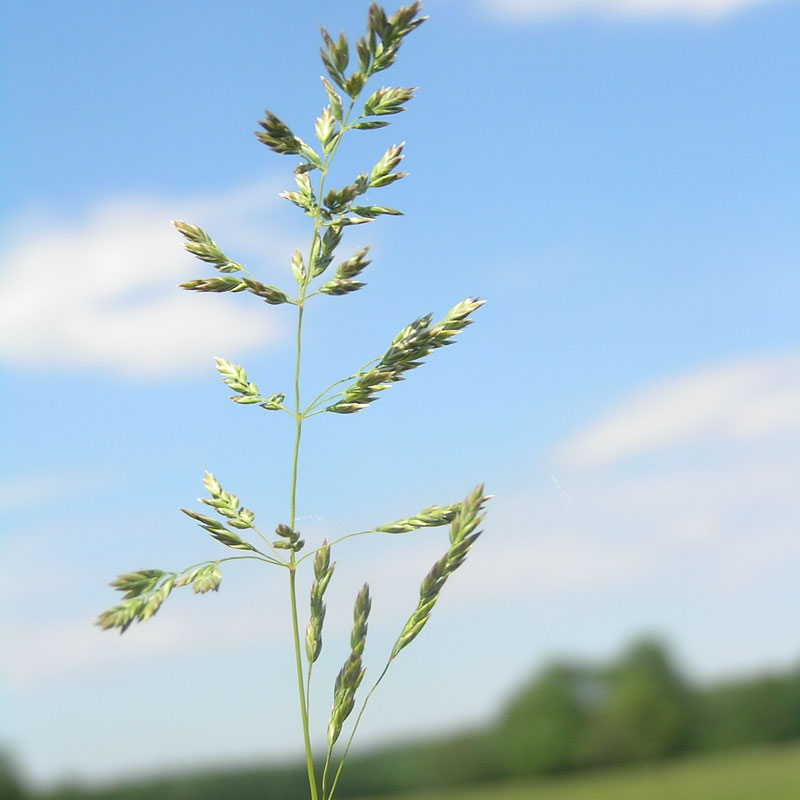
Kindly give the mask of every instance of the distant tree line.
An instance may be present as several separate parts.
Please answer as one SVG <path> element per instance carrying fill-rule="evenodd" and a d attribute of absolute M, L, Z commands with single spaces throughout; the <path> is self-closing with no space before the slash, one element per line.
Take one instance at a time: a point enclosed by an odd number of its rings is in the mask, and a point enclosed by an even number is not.
<path fill-rule="evenodd" d="M 611 664 L 599 667 L 567 662 L 553 663 L 515 694 L 493 724 L 484 729 L 387 748 L 351 760 L 337 796 L 352 798 L 489 781 L 556 774 L 671 758 L 686 754 L 800 740 L 800 667 L 788 673 L 769 675 L 706 687 L 692 686 L 679 672 L 664 645 L 650 639 L 636 643 Z M 270 798 L 307 800 L 305 768 L 299 764 L 289 767 L 265 767 L 149 780 L 144 784 L 120 786 L 99 791 L 65 788 L 47 796 L 49 800 L 145 800 L 216 800 L 224 795 L 242 800 Z M 0 797 L 16 800 L 29 798 L 7 762 L 0 759 Z"/>
<path fill-rule="evenodd" d="M 758 744 L 786 742 L 800 738 L 800 667 L 786 674 L 774 674 L 705 687 L 692 687 L 676 668 L 663 645 L 653 641 L 642 641 L 627 650 L 616 662 L 601 669 L 566 663 L 553 664 L 513 698 L 491 734 L 506 772 L 516 775 L 551 773 L 668 758 L 682 754 L 707 752 Z"/>

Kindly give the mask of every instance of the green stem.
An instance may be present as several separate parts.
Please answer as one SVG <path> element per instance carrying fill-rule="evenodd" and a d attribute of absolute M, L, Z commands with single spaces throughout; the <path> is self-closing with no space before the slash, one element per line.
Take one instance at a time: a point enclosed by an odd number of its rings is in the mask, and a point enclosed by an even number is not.
<path fill-rule="evenodd" d="M 304 307 L 302 303 L 299 307 L 296 340 L 296 364 L 294 385 L 295 389 L 295 406 L 296 432 L 293 457 L 292 480 L 290 510 L 290 527 L 294 530 L 296 515 L 296 498 L 300 440 L 301 440 L 303 416 L 300 412 L 300 389 L 299 385 L 301 360 L 301 337 Z M 291 561 L 295 561 L 293 555 Z"/>
<path fill-rule="evenodd" d="M 435 527 L 442 527 L 450 523 L 442 522 L 436 525 L 420 525 L 419 528 L 413 528 L 407 531 L 400 533 L 376 530 L 378 528 L 369 529 L 351 533 L 330 541 L 327 546 L 331 547 L 344 541 L 351 538 L 358 537 L 370 534 L 381 534 L 391 536 L 399 536 L 411 532 L 411 530 L 418 530 L 422 528 Z M 305 554 L 302 558 L 297 561 L 298 564 L 314 555 L 323 548 L 318 548 Z"/>
<path fill-rule="evenodd" d="M 372 533 L 379 533 L 374 529 L 367 530 L 351 533 L 329 542 L 327 546 L 331 547 L 350 538 L 364 535 Z M 299 564 L 306 559 L 315 555 L 323 548 L 318 548 L 307 553 L 296 562 Z"/>
<path fill-rule="evenodd" d="M 262 554 L 263 555 L 245 556 L 234 556 L 217 559 L 207 560 L 193 564 L 180 571 L 172 574 L 178 575 L 186 573 L 195 568 L 203 565 L 215 563 L 218 564 L 235 560 L 258 560 L 267 563 L 282 565 L 284 564 L 277 562 Z"/>
<path fill-rule="evenodd" d="M 267 561 L 267 563 L 278 563 L 268 557 L 254 556 L 232 556 L 219 559 L 213 561 L 201 562 L 199 563 L 221 563 L 236 560 L 243 560 L 248 559 L 252 560 Z"/>
<path fill-rule="evenodd" d="M 326 397 L 329 391 L 341 384 L 358 378 L 371 366 L 380 361 L 382 357 L 378 357 L 368 362 L 359 369 L 359 371 L 345 378 L 338 380 L 329 386 L 315 398 L 303 413 L 304 417 L 315 415 L 311 413 L 321 402 L 329 402 L 337 396 L 344 394 L 344 391 L 338 392 L 330 397 Z"/>
<path fill-rule="evenodd" d="M 332 389 L 341 384 L 357 378 L 360 373 L 355 374 L 336 381 L 315 397 L 302 414 L 306 417 L 318 405 L 324 400 L 326 396 Z"/>
<path fill-rule="evenodd" d="M 256 552 L 260 555 L 252 557 L 263 562 L 278 566 L 287 566 L 287 563 L 284 561 L 280 561 L 269 556 L 261 551 L 256 549 Z"/>
<path fill-rule="evenodd" d="M 318 800 L 318 796 L 309 729 L 309 719 L 303 675 L 303 665 L 300 644 L 300 638 L 296 588 L 296 554 L 292 550 L 289 563 L 290 579 L 290 595 L 295 656 L 300 705 L 309 784 L 312 800 Z M 290 501 L 290 520 L 289 527 L 294 531 L 296 519 L 296 502 L 299 456 L 303 417 L 300 411 L 300 384 L 302 325 L 303 319 L 305 286 L 302 286 L 298 306 L 298 319 L 296 339 L 296 358 L 294 388 L 295 404 L 296 434 L 293 455 L 291 492 Z"/>
<path fill-rule="evenodd" d="M 290 592 L 296 666 L 304 739 L 309 785 L 311 793 L 311 800 L 318 800 L 318 796 L 311 747 L 309 729 L 309 722 L 304 689 L 303 672 L 300 644 L 295 580 L 296 576 L 296 571 L 293 565 L 290 569 Z"/>
<path fill-rule="evenodd" d="M 302 327 L 307 288 L 311 280 L 314 266 L 311 256 L 316 243 L 321 222 L 321 206 L 318 206 L 315 218 L 310 251 L 308 260 L 309 270 L 305 280 L 301 285 L 297 302 L 298 310 L 298 317 L 296 339 L 296 357 L 294 385 L 296 432 L 293 456 L 289 527 L 294 531 L 296 519 L 296 504 L 299 452 L 302 430 L 302 423 L 305 416 L 300 407 L 300 386 Z M 309 711 L 307 697 L 310 687 L 311 667 L 309 663 L 307 683 L 304 687 L 303 664 L 301 652 L 296 590 L 296 554 L 292 550 L 288 566 L 290 574 L 290 596 L 296 667 L 309 785 L 311 793 L 311 800 L 318 800 L 318 796 L 309 731 Z M 319 204 L 323 203 L 324 187 L 329 166 L 337 150 L 341 140 L 341 136 L 325 161 L 321 171 L 318 199 Z M 347 122 L 354 104 L 353 100 L 342 128 L 342 134 L 347 128 Z"/>
<path fill-rule="evenodd" d="M 327 800 L 332 798 L 343 768 L 346 759 L 348 755 L 357 730 L 368 703 L 373 694 L 386 674 L 391 663 L 394 657 L 390 657 L 380 675 L 365 698 L 355 722 L 337 770 L 329 793 L 327 796 Z M 323 795 L 323 800 L 326 800 Z"/>
<path fill-rule="evenodd" d="M 321 792 L 323 800 L 325 800 L 325 795 L 327 783 L 327 779 L 333 750 L 333 745 L 331 744 L 328 748 L 322 776 Z"/>
<path fill-rule="evenodd" d="M 270 559 L 271 562 L 282 566 L 288 566 L 289 562 L 282 558 L 280 554 L 269 539 L 257 528 L 253 525 L 251 525 L 251 529 L 266 543 L 274 555 L 274 559 L 271 557 L 258 551 L 262 555 Z"/>
<path fill-rule="evenodd" d="M 313 663 L 309 663 L 308 668 L 306 682 L 306 705 L 307 713 L 310 713 L 310 690 L 311 678 Z"/>

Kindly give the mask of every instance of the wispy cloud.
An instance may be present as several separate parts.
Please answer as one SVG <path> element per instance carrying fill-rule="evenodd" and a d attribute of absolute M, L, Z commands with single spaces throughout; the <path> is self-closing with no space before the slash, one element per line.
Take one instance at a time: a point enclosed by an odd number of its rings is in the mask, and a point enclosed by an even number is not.
<path fill-rule="evenodd" d="M 134 376 L 154 376 L 190 370 L 207 362 L 209 340 L 222 351 L 274 341 L 280 330 L 263 307 L 176 291 L 176 283 L 214 271 L 185 254 L 169 221 L 176 216 L 203 225 L 233 254 L 257 252 L 273 263 L 284 263 L 295 242 L 279 228 L 263 227 L 264 208 L 275 202 L 277 187 L 264 183 L 234 190 L 215 198 L 191 197 L 173 200 L 136 197 L 111 199 L 73 223 L 49 220 L 25 224 L 0 255 L 0 360 L 17 367 L 97 368 Z M 254 225 L 254 215 L 263 217 Z"/>
<path fill-rule="evenodd" d="M 485 534 L 472 560 L 449 588 L 450 602 L 487 606 L 513 601 L 520 620 L 550 607 L 581 614 L 574 631 L 557 634 L 565 647 L 578 647 L 592 624 L 628 634 L 644 625 L 664 628 L 692 653 L 693 664 L 708 675 L 720 670 L 754 669 L 773 659 L 793 658 L 796 641 L 773 633 L 790 625 L 800 562 L 800 492 L 800 354 L 739 360 L 645 387 L 553 451 L 531 480 L 512 493 L 497 486 Z M 742 650 L 742 639 L 760 640 L 760 646 Z M 773 634 L 760 635 L 766 618 Z M 702 628 L 713 620 L 713 635 Z M 480 550 L 490 544 L 489 559 Z"/>
<path fill-rule="evenodd" d="M 746 587 L 765 587 L 790 564 L 800 565 L 800 540 L 796 533 L 800 518 L 800 460 L 800 353 L 740 360 L 651 384 L 627 399 L 551 451 L 547 460 L 557 472 L 555 479 L 543 469 L 538 480 L 513 493 L 498 486 L 486 520 L 486 533 L 467 566 L 452 579 L 443 608 L 507 601 L 561 602 L 577 596 L 601 596 L 636 590 L 645 597 L 654 587 L 701 595 L 711 587 L 722 596 L 735 597 Z M 439 556 L 440 541 L 433 532 L 414 548 L 407 565 L 401 552 L 369 570 L 390 597 L 413 601 L 403 576 L 420 571 L 420 564 Z M 645 467 L 632 456 L 648 455 Z"/>
<path fill-rule="evenodd" d="M 558 460 L 567 467 L 595 467 L 616 462 L 624 458 L 661 450 L 673 450 L 688 443 L 726 442 L 739 444 L 789 432 L 800 433 L 800 353 L 785 356 L 743 360 L 660 382 L 639 392 L 578 433 L 558 449 Z"/>
<path fill-rule="evenodd" d="M 531 596 L 562 596 L 578 592 L 651 588 L 671 581 L 684 590 L 696 579 L 695 591 L 711 585 L 717 592 L 738 595 L 749 586 L 770 584 L 771 576 L 791 563 L 800 563 L 800 542 L 795 531 L 800 520 L 800 497 L 796 489 L 800 476 L 800 465 L 794 455 L 773 447 L 746 444 L 733 453 L 712 446 L 701 465 L 685 450 L 644 470 L 603 467 L 561 474 L 576 501 L 568 506 L 545 484 L 530 487 L 523 493 L 501 499 L 489 523 L 489 532 L 502 529 L 505 538 L 494 548 L 495 560 L 484 563 L 474 559 L 471 590 L 486 593 L 516 591 Z M 790 439 L 794 452 L 800 444 L 800 435 Z"/>
<path fill-rule="evenodd" d="M 611 18 L 643 18 L 676 17 L 700 20 L 719 18 L 751 6 L 764 5 L 772 0 L 482 0 L 484 6 L 491 15 L 516 20 L 543 20 L 569 16 L 597 16 Z"/>
<path fill-rule="evenodd" d="M 640 606 L 651 602 L 647 624 L 664 625 L 677 634 L 692 625 L 686 618 L 686 605 L 747 603 L 751 614 L 779 614 L 769 606 L 776 592 L 793 591 L 800 564 L 800 492 L 800 460 L 800 354 L 742 360 L 648 386 L 552 452 L 550 460 L 557 473 L 555 482 L 545 469 L 536 481 L 513 492 L 498 486 L 486 522 L 486 531 L 468 564 L 453 577 L 435 617 L 477 612 L 493 604 L 514 604 L 515 614 L 548 607 L 593 607 L 598 615 L 611 614 L 621 630 L 635 630 L 641 623 Z M 25 622 L 7 632 L 8 652 L 0 668 L 0 683 L 21 689 L 130 660 L 145 660 L 157 654 L 192 652 L 204 643 L 208 626 L 221 631 L 227 647 L 248 646 L 264 625 L 259 613 L 245 611 L 231 624 L 229 608 L 207 598 L 172 599 L 156 621 L 122 637 L 101 635 L 86 618 Z M 419 581 L 446 545 L 446 531 L 430 531 L 414 538 L 378 537 L 361 557 L 358 548 L 343 562 L 330 604 L 328 633 L 344 632 L 349 626 L 350 591 L 367 575 L 381 598 L 375 617 L 376 629 L 399 625 L 416 603 Z M 765 653 L 699 655 L 708 665 L 748 668 Z M 4 597 L 24 607 L 37 590 L 28 579 L 11 580 Z M 303 525 L 314 541 L 332 535 L 331 526 L 308 517 Z M 236 598 L 236 608 L 259 609 L 266 605 L 245 592 Z M 33 549 L 4 558 L 12 566 L 35 562 Z M 65 574 L 74 582 L 75 575 L 60 569 L 45 580 L 59 590 Z M 646 466 L 625 456 L 648 454 Z M 619 598 L 639 597 L 639 606 Z M 579 624 L 573 635 L 586 635 Z M 285 635 L 274 629 L 269 637 Z"/>

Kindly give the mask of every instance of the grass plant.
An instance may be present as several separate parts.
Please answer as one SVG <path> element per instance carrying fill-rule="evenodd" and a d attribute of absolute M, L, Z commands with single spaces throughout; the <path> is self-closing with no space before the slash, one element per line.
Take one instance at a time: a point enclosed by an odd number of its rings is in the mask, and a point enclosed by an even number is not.
<path fill-rule="evenodd" d="M 400 168 L 405 144 L 391 146 L 375 164 L 338 189 L 325 185 L 343 137 L 388 126 L 387 117 L 403 112 L 416 89 L 384 86 L 365 93 L 369 79 L 392 66 L 405 37 L 425 21 L 417 1 L 388 16 L 377 3 L 369 7 L 366 32 L 352 47 L 343 33 L 336 40 L 322 27 L 322 61 L 329 78 L 321 78 L 328 103 L 315 123 L 316 142 L 313 147 L 295 135 L 281 119 L 268 110 L 255 136 L 273 152 L 299 160 L 294 172 L 295 189 L 281 193 L 310 219 L 311 230 L 307 252 L 296 251 L 289 261 L 296 288 L 290 292 L 262 282 L 242 264 L 228 257 L 203 229 L 184 221 L 173 222 L 187 250 L 217 272 L 182 284 L 186 291 L 248 294 L 270 305 L 296 306 L 295 371 L 290 402 L 284 393 L 263 394 L 243 367 L 218 356 L 215 366 L 235 403 L 287 415 L 295 427 L 294 446 L 286 458 L 292 475 L 287 521 L 278 523 L 272 537 L 256 526 L 256 515 L 208 471 L 205 476 L 204 512 L 182 509 L 205 531 L 236 554 L 173 571 L 146 569 L 122 574 L 110 584 L 124 595 L 119 603 L 101 614 L 97 622 L 104 629 L 125 630 L 154 616 L 175 588 L 191 585 L 196 594 L 219 589 L 222 564 L 248 559 L 286 571 L 297 678 L 297 687 L 311 800 L 330 800 L 335 793 L 352 741 L 369 699 L 401 651 L 414 640 L 426 624 L 448 577 L 461 566 L 478 536 L 487 496 L 481 484 L 457 504 L 427 507 L 413 515 L 307 548 L 296 526 L 296 504 L 302 432 L 308 419 L 325 414 L 355 414 L 367 408 L 379 395 L 422 364 L 433 351 L 451 344 L 484 301 L 470 297 L 456 304 L 437 323 L 429 313 L 404 326 L 380 355 L 353 373 L 323 389 L 309 401 L 301 397 L 303 318 L 310 300 L 346 295 L 364 288 L 360 277 L 370 263 L 366 247 L 333 265 L 347 229 L 402 212 L 373 202 L 372 194 L 405 177 Z M 335 572 L 330 549 L 346 539 L 373 533 L 400 534 L 418 529 L 450 525 L 448 548 L 421 582 L 419 602 L 399 634 L 381 673 L 364 698 L 340 755 L 334 750 L 356 705 L 356 696 L 366 672 L 362 662 L 371 605 L 369 586 L 365 583 L 355 600 L 350 652 L 335 680 L 323 773 L 316 775 L 309 726 L 309 699 L 312 669 L 322 650 L 326 590 Z M 296 584 L 297 571 L 305 561 L 313 571 L 309 620 L 302 636 Z"/>

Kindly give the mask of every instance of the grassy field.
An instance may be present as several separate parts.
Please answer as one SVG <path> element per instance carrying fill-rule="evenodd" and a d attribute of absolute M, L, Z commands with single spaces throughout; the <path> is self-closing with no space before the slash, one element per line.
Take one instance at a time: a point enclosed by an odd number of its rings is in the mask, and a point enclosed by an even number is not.
<path fill-rule="evenodd" d="M 397 800 L 798 800 L 800 796 L 800 746 L 794 745 L 708 757 L 687 759 L 664 765 L 613 770 L 591 776 L 569 777 L 533 782 L 496 785 L 481 789 L 405 795 Z"/>

